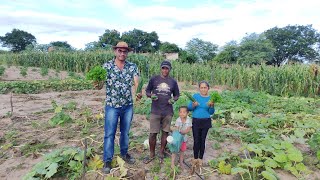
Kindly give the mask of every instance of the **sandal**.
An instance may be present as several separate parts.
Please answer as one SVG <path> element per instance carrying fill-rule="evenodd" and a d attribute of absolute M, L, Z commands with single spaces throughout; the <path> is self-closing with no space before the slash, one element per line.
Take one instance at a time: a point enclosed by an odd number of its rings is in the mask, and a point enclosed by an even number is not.
<path fill-rule="evenodd" d="M 144 158 L 143 161 L 146 165 L 147 164 L 154 160 L 155 159 L 155 155 L 154 157 L 150 157 L 148 156 Z"/>

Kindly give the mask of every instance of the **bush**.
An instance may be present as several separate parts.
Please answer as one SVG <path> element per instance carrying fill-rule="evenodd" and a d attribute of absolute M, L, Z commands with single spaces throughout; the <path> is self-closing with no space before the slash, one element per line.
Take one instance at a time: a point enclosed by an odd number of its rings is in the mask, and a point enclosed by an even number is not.
<path fill-rule="evenodd" d="M 105 69 L 100 66 L 96 66 L 92 68 L 86 75 L 86 79 L 89 80 L 98 81 L 102 81 L 106 79 L 106 77 L 107 73 Z"/>
<path fill-rule="evenodd" d="M 0 77 L 4 74 L 5 70 L 5 67 L 1 66 L 0 67 Z"/>

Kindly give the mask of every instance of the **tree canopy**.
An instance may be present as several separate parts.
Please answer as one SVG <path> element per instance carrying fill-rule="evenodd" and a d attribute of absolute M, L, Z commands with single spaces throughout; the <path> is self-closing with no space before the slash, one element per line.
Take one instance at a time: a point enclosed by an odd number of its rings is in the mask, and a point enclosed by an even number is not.
<path fill-rule="evenodd" d="M 71 45 L 66 42 L 68 41 L 53 41 L 55 42 L 51 42 L 50 45 L 56 47 L 62 48 L 70 50 L 72 49 L 72 46 Z"/>
<path fill-rule="evenodd" d="M 218 45 L 216 45 L 210 42 L 201 40 L 202 39 L 196 38 L 194 38 L 192 39 L 186 43 L 186 51 L 191 54 L 195 54 L 198 59 L 199 62 L 204 62 L 210 60 L 212 60 L 215 56 L 218 49 Z"/>
<path fill-rule="evenodd" d="M 31 44 L 36 43 L 36 38 L 31 34 L 25 31 L 17 29 L 13 29 L 12 31 L 5 34 L 5 36 L 0 36 L 0 42 L 1 42 L 3 47 L 7 47 L 8 48 L 12 51 L 15 52 L 19 52 L 23 50 L 25 50 L 28 45 L 33 45 Z"/>
<path fill-rule="evenodd" d="M 251 65 L 255 64 L 255 65 L 264 63 L 272 61 L 272 60 L 275 50 L 272 44 L 269 40 L 265 38 L 263 34 L 260 34 L 252 33 L 242 39 L 241 43 L 239 45 L 239 55 L 237 61 L 240 64 Z"/>
<path fill-rule="evenodd" d="M 299 61 L 310 60 L 320 55 L 314 47 L 319 44 L 320 40 L 320 36 L 318 32 L 310 25 L 305 26 L 301 25 L 289 25 L 282 28 L 275 27 L 268 30 L 264 32 L 267 39 L 269 39 L 275 48 L 275 53 L 273 59 L 271 63 L 279 66 L 286 59 Z"/>
<path fill-rule="evenodd" d="M 180 50 L 178 46 L 176 44 L 167 42 L 164 42 L 160 44 L 160 46 L 159 50 L 164 53 L 178 53 Z"/>
<path fill-rule="evenodd" d="M 215 56 L 213 60 L 219 63 L 236 63 L 239 56 L 239 50 L 238 45 L 236 41 L 231 41 L 226 44 L 226 45 L 222 47 L 220 52 Z"/>
<path fill-rule="evenodd" d="M 159 38 L 156 32 L 154 32 L 148 33 L 138 29 L 133 29 L 132 31 L 124 32 L 121 37 L 121 41 L 122 40 L 128 43 L 130 47 L 134 48 L 134 51 L 137 52 L 154 52 L 158 50 L 159 50 L 160 43 Z"/>
<path fill-rule="evenodd" d="M 97 44 L 95 44 L 95 46 L 102 47 L 108 47 L 115 46 L 121 38 L 120 37 L 120 32 L 117 32 L 119 31 L 112 29 L 114 30 L 111 30 L 107 29 L 102 36 L 99 37 L 99 40 Z"/>
<path fill-rule="evenodd" d="M 247 65 L 266 63 L 280 66 L 279 65 L 284 62 L 291 60 L 302 62 L 307 61 L 313 61 L 320 58 L 320 33 L 313 28 L 312 25 L 289 25 L 281 28 L 275 27 L 267 30 L 260 34 L 253 33 L 247 35 L 238 43 L 234 41 L 227 43 L 218 51 L 218 45 L 198 38 L 194 38 L 187 42 L 185 49 L 180 49 L 176 44 L 167 42 L 161 43 L 157 33 L 153 31 L 149 33 L 142 30 L 136 29 L 121 33 L 114 29 L 106 29 L 104 33 L 100 36 L 98 41 L 91 42 L 86 44 L 85 50 L 110 49 L 120 41 L 126 41 L 130 47 L 134 48 L 134 52 L 139 53 L 151 53 L 159 51 L 163 53 L 170 53 L 179 52 L 179 60 L 183 62 L 193 63 L 198 62 L 205 62 L 213 60 L 219 63 L 237 63 Z M 0 37 L 0 42 L 3 47 L 7 47 L 14 52 L 19 52 L 25 50 L 34 50 L 46 52 L 49 46 L 54 46 L 54 49 L 65 50 L 73 50 L 72 46 L 65 41 L 56 41 L 49 44 L 37 44 L 36 39 L 32 34 L 18 29 L 14 29 Z"/>

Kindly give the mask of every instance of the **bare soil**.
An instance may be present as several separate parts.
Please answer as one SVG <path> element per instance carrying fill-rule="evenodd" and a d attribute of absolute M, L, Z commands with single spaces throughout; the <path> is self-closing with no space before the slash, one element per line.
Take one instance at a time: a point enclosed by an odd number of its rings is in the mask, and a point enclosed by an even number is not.
<path fill-rule="evenodd" d="M 68 72 L 65 71 L 57 72 L 51 69 L 48 69 L 48 74 L 43 76 L 40 74 L 41 70 L 40 68 L 32 67 L 28 67 L 27 71 L 27 75 L 25 77 L 20 74 L 20 68 L 23 68 L 21 67 L 12 66 L 8 67 L 5 67 L 5 73 L 0 78 L 0 80 L 4 81 L 8 81 L 27 80 L 25 81 L 32 80 L 47 80 L 51 78 L 53 78 L 64 79 L 68 77 Z"/>

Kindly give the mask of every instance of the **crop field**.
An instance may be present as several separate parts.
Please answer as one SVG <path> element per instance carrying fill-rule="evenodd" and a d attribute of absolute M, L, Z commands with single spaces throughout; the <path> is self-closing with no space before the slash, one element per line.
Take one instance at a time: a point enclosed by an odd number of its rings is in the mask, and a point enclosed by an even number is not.
<path fill-rule="evenodd" d="M 148 137 L 151 99 L 144 97 L 134 104 L 135 115 L 131 126 L 129 151 L 138 161 L 132 165 L 127 164 L 119 157 L 119 129 L 117 132 L 115 142 L 115 155 L 112 172 L 108 175 L 101 173 L 102 163 L 104 124 L 104 108 L 105 90 L 95 90 L 90 82 L 84 78 L 84 74 L 92 67 L 103 63 L 105 59 L 113 58 L 110 53 L 83 53 L 68 54 L 62 53 L 42 54 L 38 53 L 0 55 L 0 179 L 135 179 L 224 179 L 228 180 L 289 179 L 320 179 L 320 82 L 319 67 L 315 65 L 291 65 L 283 67 L 256 66 L 250 67 L 243 67 L 239 65 L 226 66 L 211 64 L 197 64 L 191 65 L 174 62 L 172 74 L 179 82 L 180 91 L 197 92 L 197 81 L 208 80 L 212 86 L 211 91 L 219 91 L 223 101 L 215 104 L 216 111 L 212 119 L 213 128 L 209 130 L 204 158 L 204 163 L 201 174 L 190 175 L 188 167 L 184 170 L 179 167 L 172 169 L 169 155 L 161 165 L 158 158 L 146 165 L 141 160 L 150 153 L 143 143 Z M 142 77 L 147 78 L 159 73 L 159 67 L 162 57 L 130 55 L 131 59 L 138 64 Z M 193 140 L 188 138 L 185 163 L 190 166 L 192 157 Z M 174 105 L 175 116 L 173 120 L 177 117 L 178 107 L 188 103 L 188 98 L 182 93 L 180 98 Z"/>

